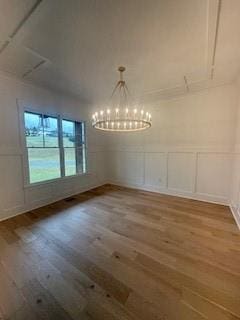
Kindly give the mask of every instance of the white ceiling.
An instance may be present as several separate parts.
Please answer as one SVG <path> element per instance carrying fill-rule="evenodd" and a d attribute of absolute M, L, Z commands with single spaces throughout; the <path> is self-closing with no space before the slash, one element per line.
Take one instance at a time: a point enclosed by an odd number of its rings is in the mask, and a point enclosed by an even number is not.
<path fill-rule="evenodd" d="M 235 79 L 240 69 L 240 0 L 123 0 L 119 1 L 107 0 L 0 0 L 0 70 L 7 72 L 45 86 L 79 96 L 84 101 L 95 103 L 107 99 L 118 76 L 115 70 L 120 64 L 127 67 L 126 78 L 128 85 L 134 96 L 151 101 L 158 99 L 171 97 L 189 91 L 199 90 L 206 87 L 229 82 Z"/>

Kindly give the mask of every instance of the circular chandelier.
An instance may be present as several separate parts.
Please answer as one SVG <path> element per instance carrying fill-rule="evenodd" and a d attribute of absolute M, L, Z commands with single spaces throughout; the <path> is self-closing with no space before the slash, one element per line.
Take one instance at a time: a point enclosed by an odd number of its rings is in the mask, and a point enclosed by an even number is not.
<path fill-rule="evenodd" d="M 151 127 L 151 114 L 143 109 L 135 106 L 131 107 L 130 100 L 130 94 L 127 86 L 123 78 L 123 72 L 125 71 L 125 67 L 119 67 L 118 70 L 120 73 L 120 79 L 117 83 L 112 93 L 111 98 L 111 102 L 110 106 L 104 109 L 100 110 L 96 112 L 92 115 L 92 126 L 96 129 L 106 131 L 117 131 L 121 132 L 132 131 L 138 131 L 146 129 Z"/>

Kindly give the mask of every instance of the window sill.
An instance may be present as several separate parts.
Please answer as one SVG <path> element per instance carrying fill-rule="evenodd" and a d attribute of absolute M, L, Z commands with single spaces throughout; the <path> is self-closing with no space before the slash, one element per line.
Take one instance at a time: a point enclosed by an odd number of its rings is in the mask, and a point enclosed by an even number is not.
<path fill-rule="evenodd" d="M 29 189 L 44 185 L 51 184 L 63 181 L 74 179 L 84 176 L 88 176 L 92 174 L 88 172 L 84 172 L 86 173 L 81 173 L 74 175 L 63 177 L 58 178 L 44 181 L 33 183 L 30 184 L 30 183 L 24 185 L 24 189 Z"/>

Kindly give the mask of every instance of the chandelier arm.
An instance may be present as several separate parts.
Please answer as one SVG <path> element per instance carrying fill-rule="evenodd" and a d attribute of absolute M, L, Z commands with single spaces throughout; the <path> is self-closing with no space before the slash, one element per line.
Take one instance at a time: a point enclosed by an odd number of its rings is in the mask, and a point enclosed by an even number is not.
<path fill-rule="evenodd" d="M 119 107 L 123 106 L 122 105 L 122 95 L 121 94 L 122 86 L 120 82 L 119 87 Z"/>
<path fill-rule="evenodd" d="M 120 82 L 119 87 L 119 107 L 122 107 L 125 101 L 124 86 L 122 82 Z"/>
<path fill-rule="evenodd" d="M 127 85 L 125 83 L 125 88 L 127 92 L 131 99 L 132 99 L 132 96 L 130 91 L 129 90 Z"/>
<path fill-rule="evenodd" d="M 124 88 L 126 99 L 126 105 L 127 103 L 129 107 L 130 104 L 129 99 L 129 97 L 127 93 L 126 88 Z"/>
<path fill-rule="evenodd" d="M 118 82 L 117 83 L 114 88 L 111 95 L 110 100 L 112 99 L 118 87 L 120 87 L 121 84 L 120 81 Z"/>

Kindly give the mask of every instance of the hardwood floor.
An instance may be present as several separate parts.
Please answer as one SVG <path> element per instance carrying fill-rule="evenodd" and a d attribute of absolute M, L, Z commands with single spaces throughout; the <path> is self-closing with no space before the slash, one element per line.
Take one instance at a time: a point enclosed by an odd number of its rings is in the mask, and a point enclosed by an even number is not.
<path fill-rule="evenodd" d="M 16 217 L 0 223 L 0 319 L 18 320 L 55 319 L 138 320 L 205 320 L 235 320 L 240 319 L 240 233 L 227 207 L 175 197 L 111 186 L 105 186 Z"/>

